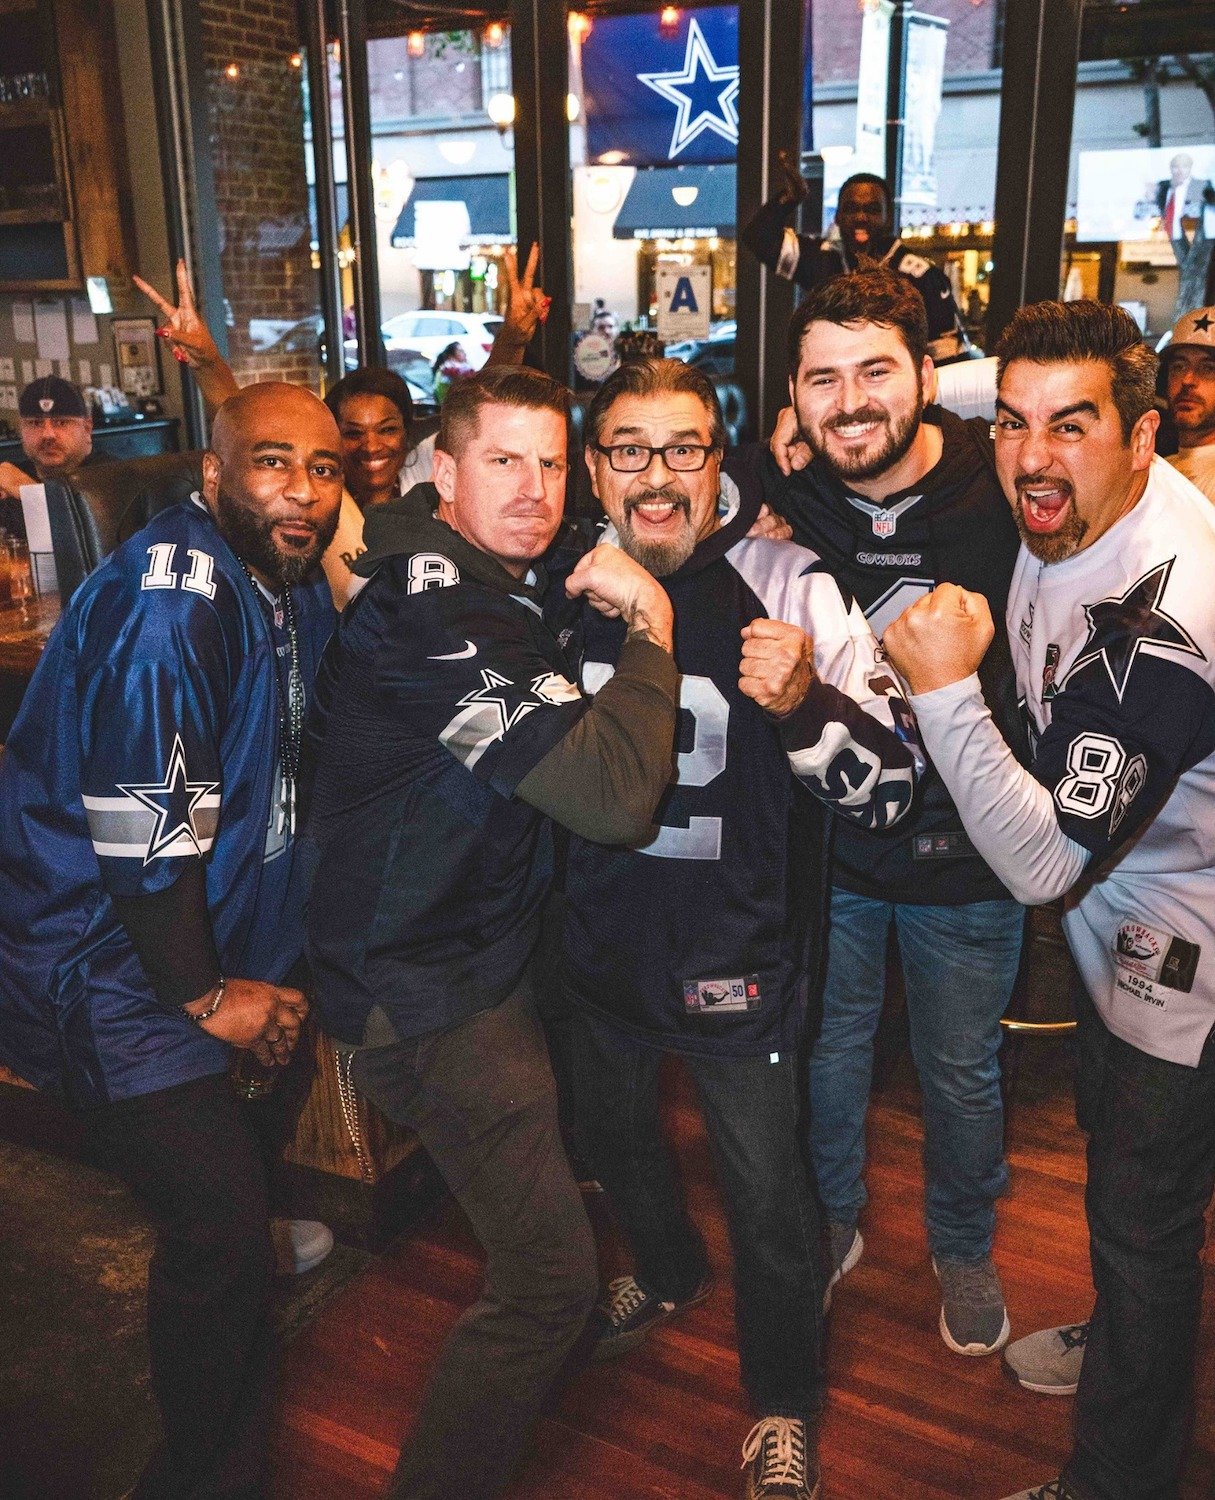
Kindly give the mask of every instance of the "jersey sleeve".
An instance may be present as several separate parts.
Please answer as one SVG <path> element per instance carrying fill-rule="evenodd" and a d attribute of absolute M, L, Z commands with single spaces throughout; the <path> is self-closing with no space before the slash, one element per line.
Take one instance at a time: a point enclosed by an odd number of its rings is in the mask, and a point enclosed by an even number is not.
<path fill-rule="evenodd" d="M 135 586 L 119 576 L 98 591 L 82 616 L 77 658 L 78 729 L 82 798 L 103 884 L 118 897 L 134 897 L 165 890 L 177 880 L 189 861 L 208 856 L 221 815 L 223 782 L 220 748 L 234 667 L 222 624 L 212 601 L 215 590 L 228 588 L 224 581 L 207 574 L 198 590 L 160 585 L 155 560 Z"/>
<path fill-rule="evenodd" d="M 781 736 L 793 771 L 814 795 L 841 815 L 867 828 L 888 828 L 907 812 L 924 762 L 913 718 L 895 674 L 879 660 L 880 648 L 855 601 L 848 608 L 829 574 L 809 574 L 797 623 L 813 639 L 815 679 L 801 706 L 781 722 Z"/>
<path fill-rule="evenodd" d="M 1211 753 L 1215 745 L 1215 690 L 1202 676 L 1179 663 L 1141 653 L 1133 660 L 1120 698 L 1101 657 L 1091 662 L 1052 700 L 1051 723 L 1037 743 L 1033 764 L 1034 776 L 1050 794 L 1060 830 L 1095 858 L 1102 859 L 1130 840 L 1165 799 L 1177 777 Z"/>
<path fill-rule="evenodd" d="M 521 781 L 586 712 L 587 701 L 565 674 L 549 659 L 540 649 L 536 632 L 544 630 L 528 604 L 471 585 L 425 588 L 401 612 L 399 624 L 378 655 L 376 674 L 378 688 L 394 698 L 414 733 L 434 738 L 466 769 L 502 795 L 511 796 Z M 411 567 L 424 562 L 424 557 L 413 557 Z"/>

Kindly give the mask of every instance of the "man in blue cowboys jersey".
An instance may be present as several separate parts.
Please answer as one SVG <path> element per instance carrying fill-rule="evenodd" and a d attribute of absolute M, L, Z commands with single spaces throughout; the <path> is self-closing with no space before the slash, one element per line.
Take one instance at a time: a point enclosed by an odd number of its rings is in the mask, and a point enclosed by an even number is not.
<path fill-rule="evenodd" d="M 1001 1288 L 991 1259 L 996 1199 L 1007 1185 L 999 1072 L 1000 1023 L 1018 971 L 1024 911 L 976 852 L 946 789 L 929 767 L 910 817 L 890 831 L 839 823 L 833 846 L 831 913 L 822 1025 L 810 1064 L 810 1146 L 819 1187 L 828 1214 L 835 1276 L 847 1274 L 863 1250 L 858 1218 L 864 1208 L 865 1121 L 873 1066 L 873 1042 L 883 1002 L 888 929 L 895 924 L 905 980 L 912 1050 L 924 1098 L 927 1237 L 943 1296 L 939 1328 L 948 1348 L 980 1356 L 999 1349 L 1010 1333 Z M 767 453 L 756 463 L 766 499 L 792 523 L 794 539 L 814 550 L 861 608 L 877 636 L 907 605 L 946 580 L 980 591 L 1002 607 L 1016 555 L 1018 538 L 995 474 L 987 421 L 963 422 L 938 406 L 924 406 L 924 385 L 931 377 L 922 307 L 905 280 L 883 269 L 836 278 L 812 292 L 795 313 L 789 332 L 790 387 L 797 423 L 812 456 L 805 468 L 785 476 Z M 1007 642 L 1001 630 L 981 666 L 984 695 L 1009 743 L 1023 742 Z"/>
<path fill-rule="evenodd" d="M 282 983 L 302 952 L 303 880 L 296 849 L 294 799 L 305 697 L 334 620 L 326 586 L 312 570 L 333 533 L 341 494 L 340 441 L 332 417 L 315 397 L 294 387 L 264 383 L 235 395 L 217 415 L 200 497 L 159 515 L 85 580 L 49 641 L 13 728 L 0 770 L 0 1060 L 34 1085 L 59 1093 L 77 1113 L 103 1164 L 119 1172 L 152 1215 L 158 1238 L 149 1274 L 151 1378 L 166 1436 L 135 1490 L 141 1500 L 190 1495 L 262 1495 L 272 1385 L 269 1298 L 273 1265 L 263 1160 L 226 1075 L 233 1047 L 250 1048 L 266 1063 L 288 1060 L 308 1005 L 299 990 Z"/>
<path fill-rule="evenodd" d="M 815 554 L 785 542 L 747 537 L 761 506 L 757 487 L 722 472 L 723 420 L 712 385 L 701 373 L 674 360 L 627 363 L 602 385 L 587 414 L 587 463 L 610 524 L 604 539 L 662 577 L 675 609 L 676 658 L 682 674 L 676 772 L 646 838 L 636 848 L 612 849 L 576 836 L 568 854 L 564 966 L 572 1004 L 576 1089 L 595 1172 L 609 1192 L 635 1257 L 636 1273 L 611 1283 L 598 1355 L 630 1349 L 658 1321 L 708 1295 L 709 1275 L 704 1245 L 689 1219 L 659 1124 L 658 1077 L 663 1051 L 684 1054 L 698 1089 L 723 1192 L 735 1258 L 737 1319 L 743 1382 L 757 1421 L 744 1447 L 747 1499 L 817 1495 L 816 1422 L 822 1405 L 820 1222 L 797 1124 L 804 1092 L 799 1050 L 822 915 L 826 809 L 871 828 L 893 824 L 910 806 L 917 770 L 911 718 L 858 607 L 845 600 Z M 609 692 L 624 659 L 623 625 L 585 611 L 578 646 L 584 690 Z"/>
<path fill-rule="evenodd" d="M 319 1004 L 328 1031 L 352 1049 L 352 1078 L 387 1114 L 414 1127 L 473 1224 L 489 1258 L 482 1293 L 448 1337 L 398 1465 L 390 1493 L 413 1500 L 498 1496 L 595 1299 L 594 1243 L 558 1131 L 554 1081 L 536 1016 L 528 971 L 552 874 L 552 822 L 609 843 L 643 839 L 669 773 L 678 678 L 671 652 L 671 607 L 659 583 L 615 548 L 589 553 L 565 584 L 570 594 L 621 617 L 628 635 L 613 688 L 590 703 L 569 679 L 562 650 L 540 615 L 546 575 L 538 562 L 562 521 L 566 476 L 568 391 L 536 371 L 489 368 L 455 385 L 444 402 L 433 481 L 372 511 L 355 572 L 371 579 L 345 613 L 318 682 L 317 765 L 309 828 L 320 858 L 309 907 L 309 936 Z"/>
<path fill-rule="evenodd" d="M 1215 1184 L 1215 778 L 1215 523 L 1208 500 L 1154 452 L 1156 361 L 1131 318 L 1116 306 L 1041 303 L 1018 312 L 1001 341 L 996 443 L 999 474 L 1023 540 L 1006 614 L 1033 752 L 1032 769 L 1019 766 L 993 726 L 974 672 L 994 631 L 990 608 L 980 594 L 945 584 L 886 630 L 887 649 L 910 684 L 927 744 L 979 850 L 1021 900 L 1037 903 L 1065 896 L 1064 930 L 1084 983 L 1078 994 L 1078 1120 L 1089 1136 L 1086 1202 L 1096 1300 L 1090 1323 L 1032 1335 L 1007 1354 L 1022 1382 L 1049 1391 L 1070 1365 L 1078 1384 L 1073 1453 L 1061 1477 L 1021 1493 L 1020 1500 L 1161 1500 L 1177 1496 L 1192 1412 L 1194 1346 L 1200 1311 L 1204 1218 Z"/>

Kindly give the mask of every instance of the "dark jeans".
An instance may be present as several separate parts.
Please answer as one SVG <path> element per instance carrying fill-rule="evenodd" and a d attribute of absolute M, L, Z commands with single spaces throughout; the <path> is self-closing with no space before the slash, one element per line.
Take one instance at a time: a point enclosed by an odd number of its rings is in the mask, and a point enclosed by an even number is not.
<path fill-rule="evenodd" d="M 390 1492 L 400 1500 L 485 1500 L 502 1492 L 545 1400 L 584 1325 L 597 1293 L 596 1253 L 591 1231 L 560 1140 L 553 1077 L 529 991 L 525 986 L 497 1007 L 443 1032 L 399 1042 L 376 1013 L 352 1069 L 355 1082 L 388 1116 L 415 1129 L 469 1219 L 488 1257 L 481 1297 L 456 1323 L 429 1378 L 415 1427 L 401 1454 Z"/>
<path fill-rule="evenodd" d="M 81 1117 L 97 1161 L 120 1176 L 153 1217 L 157 1241 L 149 1269 L 148 1310 L 151 1382 L 166 1437 L 140 1480 L 138 1500 L 248 1500 L 263 1493 L 276 1364 L 270 1312 L 274 1257 L 270 1239 L 264 1158 L 225 1073 L 85 1112 Z"/>
<path fill-rule="evenodd" d="M 1110 1034 L 1086 994 L 1077 994 L 1078 1032 L 1077 1115 L 1089 1137 L 1086 1205 L 1096 1300 L 1076 1400 L 1074 1454 L 1064 1474 L 1085 1500 L 1176 1500 L 1193 1412 L 1193 1363 L 1201 1305 L 1204 1214 L 1215 1187 L 1215 1034 L 1209 1036 L 1198 1068 L 1156 1059 Z"/>
<path fill-rule="evenodd" d="M 736 1318 L 743 1385 L 756 1414 L 806 1418 L 819 1414 L 823 1402 L 821 1218 L 801 1146 L 802 1063 L 795 1052 L 747 1057 L 685 1057 L 699 1097 L 724 1204 L 735 1264 Z M 659 1114 L 659 1070 L 663 1053 L 595 1017 L 576 1012 L 573 1033 L 578 1098 L 592 1160 L 635 1257 L 635 1277 L 644 1290 L 666 1302 L 687 1299 L 709 1271 L 704 1244 L 688 1216 L 676 1167 L 662 1136 Z"/>

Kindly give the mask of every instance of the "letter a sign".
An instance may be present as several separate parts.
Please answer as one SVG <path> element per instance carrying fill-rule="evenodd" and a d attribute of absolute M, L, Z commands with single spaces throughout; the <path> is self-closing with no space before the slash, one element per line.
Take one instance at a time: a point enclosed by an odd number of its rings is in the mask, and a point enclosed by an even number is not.
<path fill-rule="evenodd" d="M 660 268 L 657 273 L 657 330 L 659 338 L 666 342 L 705 338 L 709 335 L 712 298 L 711 267 L 707 265 L 681 268 Z"/>

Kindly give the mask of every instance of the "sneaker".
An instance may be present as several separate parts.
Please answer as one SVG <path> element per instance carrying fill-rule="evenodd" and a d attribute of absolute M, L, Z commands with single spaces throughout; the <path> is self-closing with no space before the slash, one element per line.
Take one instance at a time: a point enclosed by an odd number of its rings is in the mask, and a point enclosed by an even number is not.
<path fill-rule="evenodd" d="M 654 1327 L 706 1299 L 711 1291 L 712 1278 L 707 1276 L 691 1297 L 679 1302 L 663 1301 L 646 1292 L 632 1276 L 624 1276 L 609 1282 L 607 1299 L 597 1309 L 604 1326 L 591 1357 L 596 1360 L 614 1357 L 627 1352 L 642 1342 Z"/>
<path fill-rule="evenodd" d="M 976 1261 L 964 1261 L 934 1257 L 932 1264 L 941 1287 L 942 1303 L 939 1325 L 941 1336 L 949 1348 L 960 1355 L 983 1356 L 999 1350 L 1008 1340 L 1010 1327 L 1000 1283 L 989 1255 Z"/>
<path fill-rule="evenodd" d="M 1068 1487 L 1061 1476 L 1050 1481 L 1039 1487 L 1024 1490 L 1006 1498 L 1006 1500 L 1079 1500 L 1074 1491 Z"/>
<path fill-rule="evenodd" d="M 319 1221 L 284 1219 L 276 1219 L 271 1221 L 271 1230 L 276 1252 L 278 1274 L 283 1275 L 300 1275 L 312 1270 L 326 1258 L 334 1247 L 334 1237 L 330 1229 Z"/>
<path fill-rule="evenodd" d="M 823 1296 L 823 1312 L 824 1316 L 830 1311 L 835 1286 L 858 1262 L 863 1252 L 864 1244 L 862 1237 L 855 1224 L 846 1224 L 830 1220 L 828 1224 L 831 1271 Z"/>
<path fill-rule="evenodd" d="M 756 1423 L 744 1442 L 742 1468 L 746 1469 L 745 1500 L 815 1500 L 820 1491 L 820 1478 L 816 1445 L 803 1420 L 769 1415 Z"/>
<path fill-rule="evenodd" d="M 1088 1322 L 1040 1330 L 1009 1345 L 1004 1352 L 1004 1360 L 1010 1372 L 1025 1389 L 1038 1393 L 1064 1396 L 1076 1393 L 1089 1330 Z"/>

